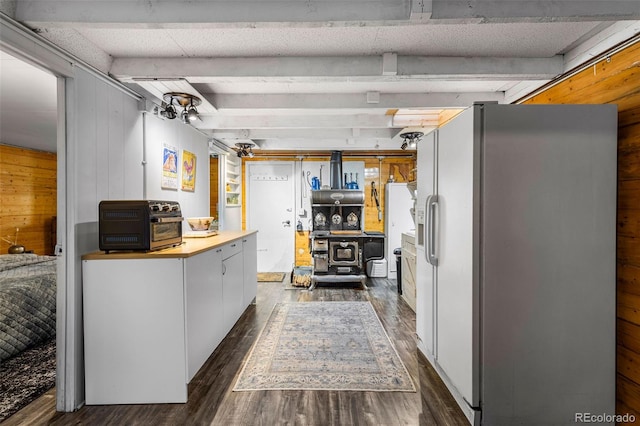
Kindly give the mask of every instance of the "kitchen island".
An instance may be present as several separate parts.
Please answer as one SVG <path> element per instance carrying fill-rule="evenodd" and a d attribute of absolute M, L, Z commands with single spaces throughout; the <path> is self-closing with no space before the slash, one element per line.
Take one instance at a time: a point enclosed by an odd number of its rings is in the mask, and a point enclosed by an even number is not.
<path fill-rule="evenodd" d="M 256 296 L 257 284 L 257 246 L 256 231 L 222 231 L 217 235 L 205 238 L 185 238 L 181 246 L 150 252 L 96 252 L 82 256 L 86 404 L 183 403 L 187 401 L 187 385 Z"/>

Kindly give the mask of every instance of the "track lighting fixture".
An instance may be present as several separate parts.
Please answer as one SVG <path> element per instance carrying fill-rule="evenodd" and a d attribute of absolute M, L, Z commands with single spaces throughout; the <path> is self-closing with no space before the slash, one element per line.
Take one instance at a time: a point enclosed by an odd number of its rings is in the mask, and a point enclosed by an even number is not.
<path fill-rule="evenodd" d="M 177 115 L 176 108 L 172 105 L 170 104 L 165 107 L 165 109 L 160 111 L 161 116 L 168 119 L 175 119 Z"/>
<path fill-rule="evenodd" d="M 178 115 L 176 108 L 178 106 L 183 108 L 180 114 L 180 119 L 185 125 L 198 119 L 199 117 L 198 112 L 196 107 L 201 104 L 202 100 L 198 97 L 190 94 L 174 92 L 170 92 L 163 95 L 163 104 L 164 110 L 160 111 L 161 116 L 170 119 L 175 119 Z"/>
<path fill-rule="evenodd" d="M 191 105 L 193 106 L 190 106 L 187 114 L 189 121 L 194 121 L 198 119 L 198 112 L 195 106 Z"/>
<path fill-rule="evenodd" d="M 248 142 L 241 142 L 234 145 L 237 147 L 237 156 L 241 158 L 246 157 L 253 158 L 254 156 L 252 149 L 255 145 L 254 143 Z"/>
<path fill-rule="evenodd" d="M 424 134 L 425 133 L 419 132 L 406 132 L 399 135 L 403 138 L 402 146 L 401 144 L 401 149 L 404 150 L 408 148 L 406 147 L 415 148 L 417 143 Z"/>

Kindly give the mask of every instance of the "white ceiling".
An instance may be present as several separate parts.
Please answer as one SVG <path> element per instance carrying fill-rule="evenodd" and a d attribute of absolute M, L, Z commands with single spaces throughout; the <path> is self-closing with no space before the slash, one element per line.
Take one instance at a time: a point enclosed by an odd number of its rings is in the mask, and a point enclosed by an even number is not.
<path fill-rule="evenodd" d="M 32 28 L 41 35 L 101 71 L 108 73 L 159 104 L 165 91 L 181 91 L 201 96 L 205 101 L 199 109 L 202 119 L 193 124 L 206 134 L 231 146 L 239 140 L 252 139 L 261 149 L 344 149 L 349 150 L 398 149 L 401 130 L 411 128 L 430 129 L 437 125 L 442 109 L 467 107 L 477 101 L 513 102 L 559 75 L 615 45 L 640 33 L 640 7 L 637 1 L 628 1 L 454 0 L 255 0 L 179 2 L 119 0 L 116 7 L 109 0 L 43 1 L 19 0 L 0 3 L 1 11 Z M 10 128 L 23 122 L 17 113 L 5 118 L 15 108 L 18 83 L 4 83 L 12 78 L 10 62 L 2 55 L 2 143 L 15 134 Z M 404 113 L 402 120 L 392 114 L 397 110 Z M 12 95 L 7 106 L 4 93 Z"/>

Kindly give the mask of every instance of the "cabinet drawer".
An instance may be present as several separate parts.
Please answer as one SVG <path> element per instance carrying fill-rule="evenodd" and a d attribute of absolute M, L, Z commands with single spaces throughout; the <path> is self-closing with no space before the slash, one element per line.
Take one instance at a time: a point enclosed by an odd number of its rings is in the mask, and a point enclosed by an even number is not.
<path fill-rule="evenodd" d="M 223 261 L 224 260 L 242 251 L 242 240 L 238 239 L 222 246 L 219 248 L 221 251 Z"/>
<path fill-rule="evenodd" d="M 407 252 L 410 253 L 415 254 L 416 251 L 415 246 L 415 238 L 413 237 L 407 236 L 403 234 L 402 237 L 401 242 L 401 246 L 403 254 Z"/>

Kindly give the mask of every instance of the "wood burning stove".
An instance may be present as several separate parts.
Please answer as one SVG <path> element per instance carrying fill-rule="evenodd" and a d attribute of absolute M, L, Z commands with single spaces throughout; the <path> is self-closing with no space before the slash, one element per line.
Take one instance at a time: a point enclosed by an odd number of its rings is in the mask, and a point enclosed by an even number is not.
<path fill-rule="evenodd" d="M 331 189 L 311 190 L 312 216 L 311 214 L 312 231 L 310 235 L 313 264 L 312 281 L 309 290 L 313 290 L 317 282 L 339 283 L 344 282 L 359 282 L 366 290 L 366 264 L 368 260 L 384 258 L 384 233 L 364 233 L 364 191 L 356 189 L 343 189 L 342 184 L 342 159 L 340 151 L 334 151 L 331 156 L 330 171 Z"/>
<path fill-rule="evenodd" d="M 359 190 L 328 189 L 312 191 L 312 231 L 310 236 L 312 249 L 313 267 L 311 290 L 315 287 L 317 282 L 359 282 L 366 288 L 365 282 L 366 278 L 363 257 L 361 238 L 365 235 L 362 229 L 362 224 L 364 204 L 364 192 Z"/>

